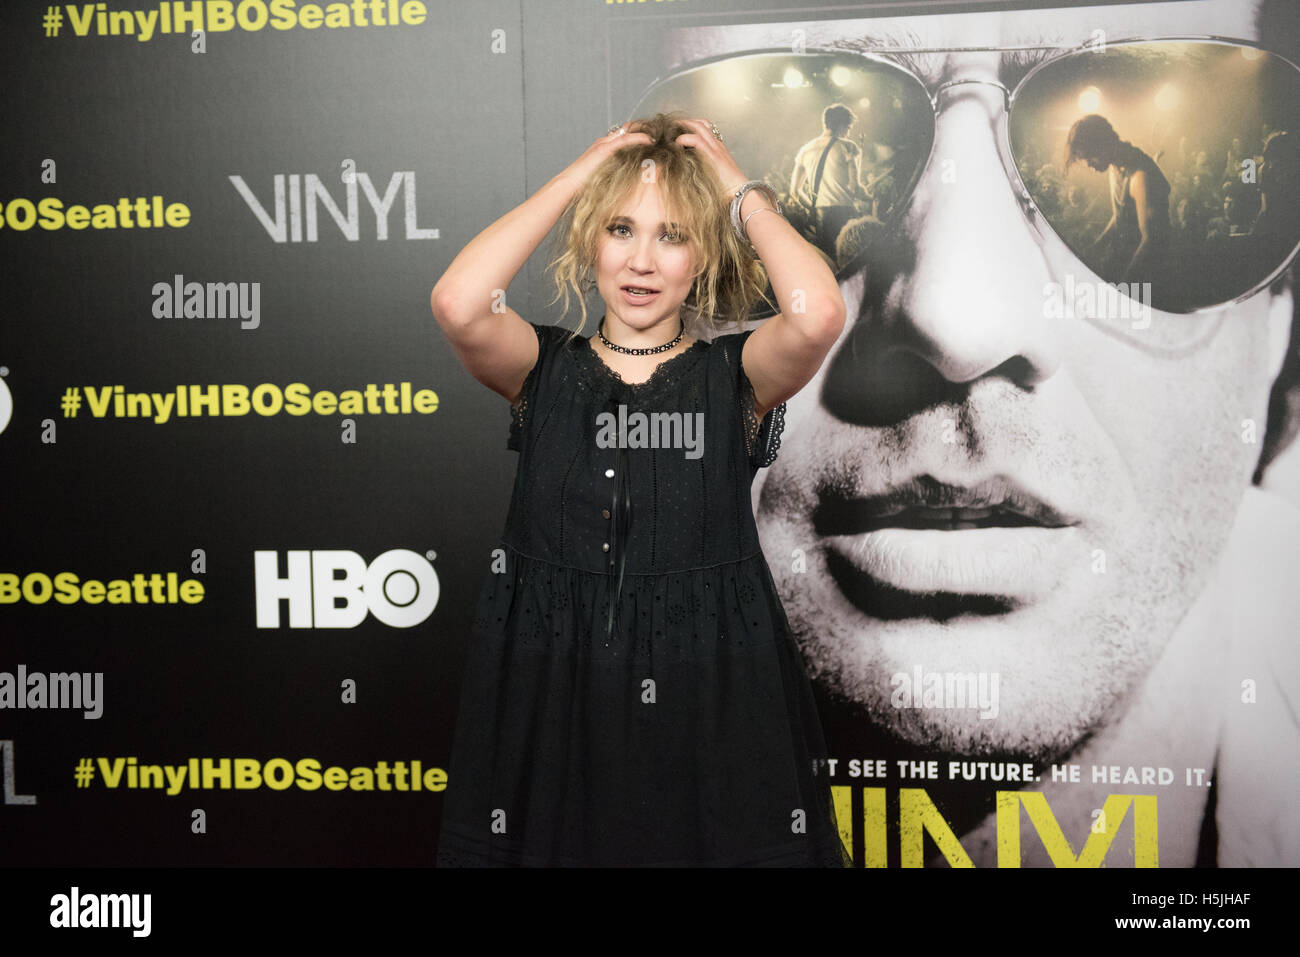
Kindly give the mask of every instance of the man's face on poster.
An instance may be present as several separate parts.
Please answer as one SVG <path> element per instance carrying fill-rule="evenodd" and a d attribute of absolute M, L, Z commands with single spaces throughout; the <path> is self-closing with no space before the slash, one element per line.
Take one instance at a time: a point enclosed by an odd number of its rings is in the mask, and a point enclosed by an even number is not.
<path fill-rule="evenodd" d="M 1044 306 L 1047 284 L 1096 279 L 1052 232 L 1035 232 L 998 155 L 1002 90 L 972 81 L 943 92 L 929 159 L 895 226 L 861 269 L 841 281 L 849 316 L 844 333 L 815 380 L 790 402 L 781 454 L 764 479 L 757 514 L 765 552 L 814 679 L 868 712 L 876 726 L 901 740 L 961 753 L 1003 753 L 1039 758 L 1064 754 L 1126 707 L 1204 587 L 1221 553 L 1259 453 L 1258 440 L 1242 441 L 1247 420 L 1261 429 L 1291 319 L 1290 293 L 1264 291 L 1235 306 L 1189 317 L 1154 312 L 1142 332 L 1071 318 L 1050 318 Z M 806 42 L 822 48 L 869 33 L 907 47 L 972 47 L 1083 43 L 1101 29 L 1108 38 L 1204 34 L 1254 39 L 1253 6 L 1228 2 L 938 16 L 812 24 Z M 1000 701 L 996 719 L 981 718 L 978 709 L 895 708 L 893 675 L 922 672 L 997 673 Z M 1013 54 L 967 52 L 910 57 L 908 64 L 932 91 L 949 80 L 1000 81 Z M 702 57 L 777 45 L 770 37 L 702 30 L 690 33 L 688 55 Z M 1180 346 L 1163 349 L 1162 330 L 1177 328 Z M 1148 131 L 1117 129 L 1121 137 L 1138 139 Z M 1172 130 L 1169 143 L 1197 130 Z M 1104 190 L 1105 177 L 1082 170 Z"/>

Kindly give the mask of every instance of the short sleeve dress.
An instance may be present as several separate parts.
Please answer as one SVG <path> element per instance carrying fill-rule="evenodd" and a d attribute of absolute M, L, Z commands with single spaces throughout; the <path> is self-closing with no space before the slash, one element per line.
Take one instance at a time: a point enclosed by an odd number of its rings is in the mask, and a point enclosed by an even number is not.
<path fill-rule="evenodd" d="M 749 331 L 698 342 L 660 364 L 646 383 L 627 384 L 581 339 L 558 327 L 536 326 L 540 354 L 513 412 L 508 445 L 520 455 L 506 526 L 476 608 L 449 768 L 437 858 L 439 866 L 845 866 L 848 862 L 832 806 L 823 736 L 810 684 L 759 543 L 749 494 L 756 471 L 776 459 L 785 405 L 758 419 L 740 356 Z"/>

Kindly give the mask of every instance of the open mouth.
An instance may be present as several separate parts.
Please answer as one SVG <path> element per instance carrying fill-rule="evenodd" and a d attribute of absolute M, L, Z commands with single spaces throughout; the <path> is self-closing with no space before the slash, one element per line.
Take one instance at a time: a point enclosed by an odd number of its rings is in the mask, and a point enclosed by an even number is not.
<path fill-rule="evenodd" d="M 641 302 L 647 302 L 659 294 L 659 290 L 647 287 L 625 285 L 620 288 L 626 299 L 634 303 Z"/>

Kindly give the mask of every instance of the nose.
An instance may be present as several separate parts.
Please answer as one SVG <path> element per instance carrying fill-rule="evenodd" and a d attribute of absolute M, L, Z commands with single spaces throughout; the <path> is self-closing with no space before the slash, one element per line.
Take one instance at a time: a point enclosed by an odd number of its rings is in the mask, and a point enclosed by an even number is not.
<path fill-rule="evenodd" d="M 1005 110 L 1001 89 L 973 83 L 953 86 L 941 93 L 933 149 L 901 222 L 879 245 L 867 270 L 867 292 L 851 335 L 852 349 L 841 349 L 829 372 L 824 397 L 841 403 L 840 417 L 860 414 L 863 398 L 888 392 L 888 404 L 933 402 L 936 387 L 951 395 L 992 372 L 1029 388 L 1052 375 L 1060 362 L 1061 319 L 1048 319 L 1047 286 L 1067 263 L 1054 258 L 1064 253 L 1042 240 L 1028 220 L 1000 159 L 998 130 Z"/>
<path fill-rule="evenodd" d="M 657 238 L 642 231 L 632 242 L 628 251 L 627 265 L 629 270 L 642 275 L 653 272 L 655 268 L 655 243 Z"/>

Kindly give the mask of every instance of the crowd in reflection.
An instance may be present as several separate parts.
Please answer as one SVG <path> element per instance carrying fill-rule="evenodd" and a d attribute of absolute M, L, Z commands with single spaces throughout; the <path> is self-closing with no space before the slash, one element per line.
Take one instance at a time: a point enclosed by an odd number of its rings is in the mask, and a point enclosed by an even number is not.
<path fill-rule="evenodd" d="M 1297 135 L 1265 124 L 1256 130 L 1182 135 L 1171 149 L 1145 151 L 1129 141 L 1122 117 L 1083 116 L 1071 127 L 1065 152 L 1049 136 L 1016 145 L 1015 160 L 1022 180 L 1040 213 L 1090 270 L 1109 282 L 1152 281 L 1158 305 L 1181 312 L 1220 302 L 1262 282 L 1300 237 Z M 792 224 L 839 270 L 859 260 L 889 222 L 924 156 L 921 141 L 900 124 L 860 123 L 843 103 L 824 108 L 821 135 L 772 160 L 761 178 L 776 191 Z"/>
<path fill-rule="evenodd" d="M 1027 143 L 1016 158 L 1025 184 L 1040 212 L 1083 261 L 1108 282 L 1153 281 L 1165 306 L 1178 311 L 1215 303 L 1239 294 L 1263 281 L 1300 238 L 1295 187 L 1298 169 L 1295 134 L 1265 124 L 1253 137 L 1243 131 L 1225 140 L 1226 147 L 1212 150 L 1189 134 L 1179 138 L 1174 149 L 1158 151 L 1153 158 L 1122 139 L 1110 156 L 1092 140 L 1077 148 L 1071 143 L 1091 126 L 1113 129 L 1107 119 L 1093 114 L 1076 121 L 1068 135 L 1064 161 L 1052 159 L 1038 143 Z M 1142 205 L 1130 188 L 1133 172 L 1142 170 L 1150 233 L 1136 236 L 1133 218 Z M 1148 239 L 1154 247 L 1146 261 L 1134 261 L 1134 246 Z M 1089 172 L 1087 168 L 1109 174 L 1106 181 Z"/>

